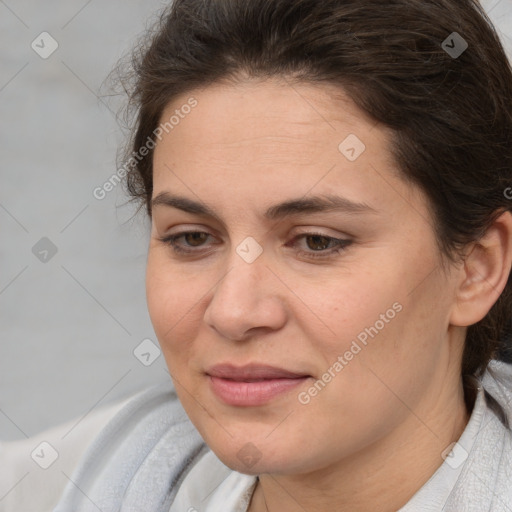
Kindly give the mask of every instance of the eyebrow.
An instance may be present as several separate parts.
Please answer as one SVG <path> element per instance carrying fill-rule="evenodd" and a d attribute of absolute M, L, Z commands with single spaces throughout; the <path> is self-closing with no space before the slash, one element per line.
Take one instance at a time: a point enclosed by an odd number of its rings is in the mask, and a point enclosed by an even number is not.
<path fill-rule="evenodd" d="M 379 213 L 376 209 L 365 203 L 355 202 L 343 197 L 335 195 L 326 195 L 304 198 L 292 199 L 269 207 L 264 214 L 264 217 L 269 220 L 278 220 L 288 216 L 304 214 L 305 213 L 316 213 L 336 211 L 350 214 L 363 213 Z M 152 208 L 162 206 L 173 207 L 192 214 L 207 216 L 214 218 L 221 222 L 221 220 L 214 210 L 204 204 L 181 196 L 173 195 L 168 192 L 160 192 L 151 202 Z"/>

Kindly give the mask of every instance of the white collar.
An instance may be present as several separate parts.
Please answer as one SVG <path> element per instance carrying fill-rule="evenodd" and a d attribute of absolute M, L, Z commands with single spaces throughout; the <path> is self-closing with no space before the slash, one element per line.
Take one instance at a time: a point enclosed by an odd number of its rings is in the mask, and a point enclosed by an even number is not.
<path fill-rule="evenodd" d="M 186 476 L 181 485 L 169 512 L 246 512 L 249 503 L 257 481 L 257 477 L 239 473 L 230 469 L 221 462 L 210 449 L 201 458 L 189 472 Z"/>

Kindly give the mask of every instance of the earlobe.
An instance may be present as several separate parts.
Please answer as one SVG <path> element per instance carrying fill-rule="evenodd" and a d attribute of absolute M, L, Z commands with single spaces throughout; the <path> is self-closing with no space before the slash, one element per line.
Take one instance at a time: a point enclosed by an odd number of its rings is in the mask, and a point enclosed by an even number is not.
<path fill-rule="evenodd" d="M 474 243 L 467 253 L 460 271 L 460 279 L 456 292 L 456 300 L 450 320 L 451 325 L 464 326 L 473 325 L 485 317 L 505 288 L 512 266 L 512 213 L 508 211 L 500 215 L 490 227 L 481 239 Z"/>

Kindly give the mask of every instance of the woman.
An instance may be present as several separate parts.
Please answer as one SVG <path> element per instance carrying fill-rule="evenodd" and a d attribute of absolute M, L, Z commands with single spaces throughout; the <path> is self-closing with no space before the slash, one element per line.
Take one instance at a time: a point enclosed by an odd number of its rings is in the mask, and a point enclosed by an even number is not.
<path fill-rule="evenodd" d="M 507 350 L 511 302 L 512 222 L 509 188 L 512 183 L 512 71 L 497 36 L 480 6 L 474 0 L 221 0 L 175 0 L 144 47 L 137 54 L 131 100 L 137 114 L 133 139 L 124 164 L 129 192 L 143 204 L 153 223 L 147 265 L 147 296 L 150 315 L 177 394 L 165 385 L 138 395 L 115 415 L 89 448 L 73 474 L 55 511 L 325 511 L 512 511 L 511 366 L 495 359 Z"/>

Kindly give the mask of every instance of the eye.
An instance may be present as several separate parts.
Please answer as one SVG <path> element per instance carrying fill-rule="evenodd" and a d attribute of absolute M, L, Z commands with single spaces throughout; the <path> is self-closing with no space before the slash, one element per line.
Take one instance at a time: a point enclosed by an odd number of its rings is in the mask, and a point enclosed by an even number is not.
<path fill-rule="evenodd" d="M 300 249 L 296 249 L 297 254 L 303 257 L 312 259 L 327 258 L 339 253 L 351 244 L 353 240 L 334 238 L 321 233 L 304 233 L 297 236 L 285 246 L 290 246 L 297 247 L 298 240 L 304 240 L 308 250 Z M 209 237 L 213 238 L 213 236 L 206 232 L 196 231 L 189 231 L 158 238 L 161 242 L 170 246 L 175 253 L 186 255 L 197 255 L 205 251 L 197 248 L 203 248 Z"/>
<path fill-rule="evenodd" d="M 316 258 L 327 258 L 332 256 L 341 252 L 352 243 L 352 240 L 346 239 L 340 239 L 332 237 L 319 233 L 304 233 L 294 238 L 292 241 L 294 244 L 298 240 L 304 240 L 307 248 L 312 250 L 299 250 L 298 254 L 303 257 L 315 259 Z"/>
<path fill-rule="evenodd" d="M 190 231 L 167 236 L 159 238 L 160 241 L 171 246 L 171 247 L 176 253 L 187 254 L 197 253 L 198 251 L 188 249 L 184 248 L 182 244 L 177 241 L 182 238 L 186 243 L 185 247 L 201 247 L 202 243 L 209 237 L 211 236 L 209 233 L 197 231 Z"/>

